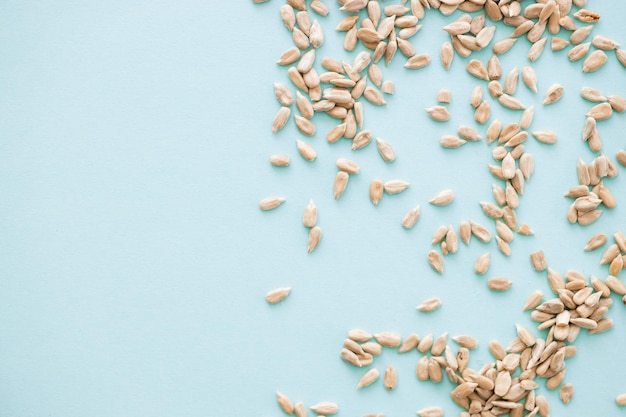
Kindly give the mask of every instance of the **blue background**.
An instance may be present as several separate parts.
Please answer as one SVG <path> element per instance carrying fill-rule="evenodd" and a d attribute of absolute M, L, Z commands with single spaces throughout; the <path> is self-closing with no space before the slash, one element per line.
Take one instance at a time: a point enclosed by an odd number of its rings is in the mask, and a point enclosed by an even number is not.
<path fill-rule="evenodd" d="M 447 35 L 440 28 L 451 20 L 433 12 L 427 13 L 422 30 L 411 40 L 417 51 L 431 53 L 432 65 L 417 71 L 405 71 L 400 53 L 382 74 L 395 82 L 396 92 L 381 109 L 365 103 L 365 126 L 395 146 L 399 159 L 385 165 L 372 145 L 353 153 L 347 140 L 329 146 L 323 137 L 336 121 L 316 115 L 317 136 L 307 139 L 320 155 L 314 163 L 305 162 L 295 151 L 295 139 L 300 137 L 292 121 L 275 136 L 270 125 L 279 106 L 273 95 L 272 82 L 289 83 L 285 69 L 273 63 L 293 43 L 278 14 L 279 0 L 255 6 L 252 2 L 111 0 L 106 2 L 4 0 L 0 6 L 0 415 L 4 417 L 55 416 L 281 416 L 274 397 L 276 389 L 307 405 L 326 400 L 339 402 L 341 416 L 355 416 L 382 411 L 388 416 L 407 416 L 428 405 L 441 405 L 449 416 L 460 413 L 448 396 L 452 384 L 421 383 L 414 376 L 418 353 L 397 354 L 389 349 L 373 363 L 382 372 L 391 362 L 399 373 L 398 389 L 387 393 L 379 383 L 358 392 L 354 388 L 362 372 L 345 365 L 338 356 L 347 330 L 356 327 L 378 332 L 470 334 L 480 341 L 469 362 L 476 369 L 492 359 L 485 346 L 494 338 L 506 345 L 515 335 L 515 323 L 534 326 L 521 308 L 527 295 L 536 288 L 551 296 L 544 276 L 530 267 L 529 253 L 542 248 L 551 267 L 563 274 L 569 268 L 604 278 L 608 268 L 598 266 L 601 252 L 583 253 L 582 248 L 593 233 L 624 230 L 625 174 L 606 182 L 618 200 L 618 208 L 606 211 L 595 225 L 584 228 L 566 223 L 567 189 L 577 183 L 576 162 L 579 156 L 589 163 L 594 156 L 579 138 L 585 112 L 592 106 L 578 95 L 583 85 L 626 97 L 625 70 L 610 52 L 608 64 L 595 74 L 581 74 L 581 62 L 569 63 L 565 51 L 551 53 L 549 46 L 535 65 L 540 91 L 535 96 L 520 82 L 516 96 L 537 109 L 531 130 L 550 129 L 559 135 L 553 147 L 529 139 L 525 146 L 535 157 L 536 172 L 522 196 L 517 218 L 533 227 L 536 236 L 515 236 L 510 259 L 475 239 L 446 260 L 446 274 L 438 277 L 425 262 L 431 236 L 437 226 L 473 219 L 491 227 L 477 201 L 491 201 L 491 148 L 482 142 L 444 151 L 437 141 L 463 124 L 474 126 L 468 95 L 478 82 L 464 71 L 466 61 L 456 56 L 449 72 L 443 71 L 437 54 Z M 578 337 L 578 356 L 567 361 L 566 381 L 575 384 L 575 397 L 567 408 L 540 384 L 554 415 L 619 415 L 614 396 L 626 391 L 625 331 L 626 310 L 618 298 L 609 314 L 616 327 L 603 335 Z M 593 32 L 626 42 L 623 24 L 626 2 L 589 2 L 603 17 Z M 356 55 L 342 50 L 343 35 L 332 30 L 342 16 L 330 0 L 331 15 L 320 19 L 327 37 L 315 66 L 323 55 L 349 61 Z M 331 198 L 336 158 L 351 157 L 363 167 L 338 203 Z M 366 191 L 372 178 L 408 180 L 411 188 L 372 207 Z M 313 197 L 324 234 L 321 245 L 311 256 L 306 253 L 307 230 L 301 224 L 302 210 Z M 607 156 L 625 147 L 623 113 L 599 124 Z M 434 105 L 439 88 L 452 90 L 451 122 L 433 123 L 422 109 Z M 501 59 L 504 73 L 527 64 L 528 42 L 523 38 Z M 456 190 L 456 202 L 445 208 L 430 207 L 426 202 L 444 187 Z M 487 276 L 506 276 L 515 282 L 510 292 L 495 294 L 486 289 Z M 268 307 L 264 293 L 281 285 L 294 287 L 287 301 Z M 543 92 L 556 81 L 566 87 L 562 101 L 543 108 Z M 423 216 L 413 230 L 404 231 L 399 223 L 408 209 L 420 203 Z M 283 195 L 288 201 L 274 212 L 260 212 L 257 201 L 269 195 Z M 442 297 L 444 307 L 430 315 L 415 312 L 415 305 L 432 296 Z M 473 274 L 474 259 L 489 250 L 493 263 L 486 277 Z M 267 159 L 274 153 L 288 153 L 293 160 L 290 168 L 272 168 Z M 520 115 L 492 102 L 492 115 L 506 122 L 517 121 Z M 498 25 L 496 41 L 512 31 Z M 486 63 L 490 48 L 474 56 Z"/>

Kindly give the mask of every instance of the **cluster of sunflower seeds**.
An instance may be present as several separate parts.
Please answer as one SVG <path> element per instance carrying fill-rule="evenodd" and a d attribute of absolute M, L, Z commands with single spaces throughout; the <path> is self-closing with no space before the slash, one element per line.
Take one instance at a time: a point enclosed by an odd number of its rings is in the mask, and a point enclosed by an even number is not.
<path fill-rule="evenodd" d="M 612 178 L 616 176 L 618 172 L 616 165 L 606 156 L 601 154 L 597 157 L 587 166 L 583 160 L 579 158 L 577 166 L 579 185 L 572 187 L 564 196 L 575 199 L 568 209 L 567 218 L 570 223 L 577 223 L 584 226 L 595 222 L 601 215 L 603 211 L 597 207 L 601 205 L 609 209 L 614 208 L 617 204 L 615 198 L 611 192 L 604 184 L 603 178 Z"/>
<path fill-rule="evenodd" d="M 600 265 L 609 265 L 609 273 L 613 276 L 618 276 L 626 265 L 626 236 L 620 231 L 616 231 L 613 236 L 615 243 L 608 246 L 603 253 L 601 258 Z M 593 237 L 585 248 L 585 250 L 591 250 L 596 249 L 603 245 L 607 240 L 606 235 L 600 234 Z"/>
<path fill-rule="evenodd" d="M 284 394 L 280 392 L 276 392 L 276 397 L 279 407 L 286 413 L 290 415 L 294 415 L 297 417 L 308 417 L 308 412 L 306 406 L 301 402 L 294 403 Z M 337 403 L 327 402 L 321 402 L 310 407 L 311 410 L 318 415 L 323 416 L 336 414 L 339 410 Z"/>
<path fill-rule="evenodd" d="M 581 96 L 587 100 L 598 104 L 594 105 L 585 116 L 586 117 L 582 132 L 583 141 L 587 142 L 590 149 L 594 152 L 600 152 L 602 148 L 602 142 L 600 134 L 597 128 L 597 122 L 610 118 L 614 111 L 623 112 L 626 110 L 626 99 L 617 95 L 604 96 L 598 90 L 588 87 L 581 88 Z"/>
<path fill-rule="evenodd" d="M 454 49 L 458 55 L 465 57 L 469 57 L 472 52 L 481 50 L 490 44 L 495 34 L 496 26 L 486 26 L 485 15 L 481 14 L 473 17 L 468 14 L 463 14 L 458 19 L 442 28 L 445 31 L 450 35 L 450 41 L 443 44 L 441 49 L 442 59 L 444 63 L 444 67 L 449 68 L 449 64 L 448 59 L 443 59 L 443 56 Z M 451 61 L 451 55 L 449 59 Z"/>

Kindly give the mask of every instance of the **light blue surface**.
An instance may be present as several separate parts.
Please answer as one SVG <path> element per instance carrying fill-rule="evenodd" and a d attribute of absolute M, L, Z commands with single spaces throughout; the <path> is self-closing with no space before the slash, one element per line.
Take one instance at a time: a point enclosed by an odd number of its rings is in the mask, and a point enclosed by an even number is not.
<path fill-rule="evenodd" d="M 594 156 L 579 139 L 584 114 L 591 105 L 578 96 L 583 84 L 626 97 L 625 71 L 610 53 L 607 65 L 598 73 L 582 76 L 579 63 L 569 63 L 564 50 L 553 54 L 548 47 L 536 64 L 540 93 L 534 96 L 520 83 L 516 97 L 537 108 L 532 130 L 551 129 L 560 136 L 556 146 L 546 146 L 529 139 L 526 149 L 535 155 L 536 171 L 521 200 L 517 219 L 530 224 L 537 235 L 515 237 L 509 259 L 475 240 L 447 260 L 445 276 L 437 276 L 424 261 L 435 227 L 471 219 L 489 224 L 477 201 L 491 201 L 491 150 L 482 141 L 451 151 L 440 149 L 437 139 L 462 124 L 474 125 L 468 96 L 477 81 L 466 73 L 464 60 L 455 57 L 450 73 L 442 72 L 438 56 L 446 17 L 428 12 L 422 29 L 412 40 L 418 52 L 430 52 L 434 62 L 422 71 L 405 71 L 400 54 L 382 74 L 396 83 L 396 93 L 382 109 L 365 104 L 366 127 L 393 144 L 399 156 L 395 164 L 384 164 L 372 145 L 352 154 L 346 141 L 328 146 L 323 137 L 335 121 L 316 115 L 317 136 L 308 140 L 320 155 L 314 163 L 304 162 L 294 148 L 299 136 L 292 121 L 278 135 L 271 135 L 271 121 L 279 107 L 273 95 L 272 82 L 288 82 L 285 69 L 273 63 L 293 42 L 278 17 L 279 0 L 266 3 L 180 0 L 87 2 L 66 0 L 53 2 L 3 1 L 0 7 L 0 417 L 141 416 L 277 416 L 276 389 L 307 405 L 326 400 L 338 402 L 341 417 L 383 412 L 388 416 L 410 416 L 426 405 L 441 405 L 449 417 L 460 412 L 449 398 L 450 383 L 420 383 L 414 376 L 417 353 L 399 355 L 387 350 L 374 364 L 382 371 L 391 362 L 400 373 L 397 390 L 386 393 L 380 383 L 359 392 L 353 389 L 362 373 L 343 364 L 338 355 L 347 330 L 356 327 L 378 332 L 471 334 L 480 341 L 470 363 L 476 369 L 492 359 L 485 348 L 491 338 L 507 343 L 515 336 L 514 323 L 534 326 L 521 307 L 528 293 L 538 288 L 549 294 L 544 274 L 533 272 L 527 255 L 541 247 L 554 270 L 573 269 L 605 278 L 607 269 L 598 266 L 600 252 L 582 253 L 582 247 L 593 233 L 625 230 L 625 173 L 607 182 L 619 203 L 591 227 L 570 226 L 564 219 L 570 201 L 561 195 L 576 182 L 576 158 L 589 162 Z M 578 337 L 578 356 L 567 361 L 567 379 L 577 390 L 569 407 L 563 407 L 556 392 L 545 392 L 555 416 L 621 415 L 613 399 L 626 389 L 626 310 L 617 299 L 609 314 L 616 326 L 608 334 Z M 626 42 L 623 25 L 626 3 L 595 1 L 588 5 L 603 15 L 594 32 Z M 493 256 L 488 276 L 505 275 L 515 282 L 509 293 L 492 294 L 472 269 L 475 258 L 489 249 Z M 311 256 L 306 253 L 307 230 L 301 225 L 302 211 L 310 197 L 316 201 L 324 235 L 320 247 Z M 374 178 L 410 180 L 410 189 L 373 207 L 366 196 L 369 182 Z M 362 167 L 338 203 L 331 198 L 336 158 L 353 157 Z M 331 15 L 320 19 L 327 37 L 319 55 L 351 60 L 341 47 L 343 36 L 331 30 L 342 16 L 330 0 Z M 599 123 L 607 156 L 624 147 L 625 114 Z M 440 125 L 428 119 L 422 108 L 434 105 L 439 88 L 452 90 L 451 122 Z M 503 72 L 526 65 L 527 41 L 521 40 L 502 58 Z M 444 187 L 457 191 L 455 204 L 442 209 L 429 206 L 426 201 Z M 564 99 L 549 108 L 541 106 L 544 91 L 556 81 L 565 87 Z M 294 287 L 287 301 L 271 307 L 264 302 L 265 292 L 280 286 Z M 415 312 L 415 305 L 432 295 L 441 297 L 445 305 L 431 316 Z M 403 214 L 419 202 L 423 217 L 411 232 L 399 227 Z M 257 201 L 269 195 L 284 195 L 288 201 L 274 212 L 260 212 Z M 289 169 L 271 168 L 268 156 L 287 152 L 293 159 Z M 493 114 L 506 122 L 518 120 L 519 114 L 492 104 Z M 499 25 L 496 40 L 511 31 Z M 486 51 L 475 56 L 486 62 L 490 55 Z"/>

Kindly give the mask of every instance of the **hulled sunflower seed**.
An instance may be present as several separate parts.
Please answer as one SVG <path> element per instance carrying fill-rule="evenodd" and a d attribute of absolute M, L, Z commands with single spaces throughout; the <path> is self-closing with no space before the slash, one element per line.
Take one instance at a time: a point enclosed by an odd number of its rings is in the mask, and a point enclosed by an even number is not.
<path fill-rule="evenodd" d="M 422 53 L 420 54 L 416 54 L 410 57 L 407 61 L 404 67 L 408 69 L 420 69 L 426 67 L 430 62 L 430 55 L 426 53 Z M 402 42 L 407 42 L 406 40 Z"/>
<path fill-rule="evenodd" d="M 442 305 L 441 301 L 439 298 L 435 297 L 430 299 L 424 300 L 421 304 L 416 307 L 416 310 L 424 312 L 432 312 L 437 309 Z"/>
<path fill-rule="evenodd" d="M 443 66 L 445 70 L 449 70 L 450 67 L 453 59 L 454 54 L 453 50 L 452 45 L 449 41 L 447 41 L 442 44 L 440 52 L 440 56 L 442 63 Z"/>
<path fill-rule="evenodd" d="M 478 274 L 482 274 L 486 273 L 490 265 L 490 253 L 488 252 L 484 254 L 479 256 L 476 261 L 474 267 L 474 271 Z"/>
<path fill-rule="evenodd" d="M 521 224 L 517 232 L 518 234 L 525 235 L 533 235 L 534 233 L 534 231 L 526 224 Z"/>
<path fill-rule="evenodd" d="M 547 42 L 547 37 L 545 37 L 540 40 L 534 43 L 529 50 L 528 55 L 528 59 L 532 62 L 536 61 L 541 55 L 542 54 L 544 49 Z"/>
<path fill-rule="evenodd" d="M 310 229 L 309 233 L 308 244 L 307 252 L 310 253 L 316 249 L 320 242 L 322 235 L 322 231 L 320 227 L 319 226 L 315 226 Z"/>
<path fill-rule="evenodd" d="M 412 334 L 405 338 L 405 339 L 398 350 L 398 353 L 403 353 L 408 352 L 416 348 L 420 340 L 418 335 L 416 334 Z"/>
<path fill-rule="evenodd" d="M 493 277 L 488 280 L 488 286 L 491 290 L 498 291 L 505 291 L 509 289 L 513 283 L 509 280 L 507 278 L 501 277 Z"/>
<path fill-rule="evenodd" d="M 556 133 L 550 131 L 544 130 L 542 131 L 536 131 L 532 132 L 532 134 L 539 142 L 547 144 L 553 144 L 557 141 L 557 137 Z"/>
<path fill-rule="evenodd" d="M 375 207 L 378 203 L 382 198 L 384 189 L 384 185 L 383 182 L 377 179 L 374 179 L 370 184 L 369 192 L 370 198 Z"/>
<path fill-rule="evenodd" d="M 454 200 L 455 196 L 453 191 L 448 189 L 440 192 L 436 194 L 434 198 L 429 201 L 429 203 L 435 205 L 440 206 L 444 206 L 449 204 Z"/>
<path fill-rule="evenodd" d="M 298 139 L 296 141 L 297 149 L 300 154 L 305 160 L 310 161 L 310 162 L 315 160 L 317 156 L 316 152 L 312 146 Z"/>
<path fill-rule="evenodd" d="M 274 155 L 270 156 L 270 162 L 273 166 L 280 167 L 284 167 L 289 166 L 290 160 L 289 156 L 287 155 Z"/>
<path fill-rule="evenodd" d="M 391 348 L 398 347 L 401 343 L 401 336 L 399 333 L 388 331 L 384 331 L 373 335 L 377 342 L 383 346 Z"/>
<path fill-rule="evenodd" d="M 286 413 L 290 415 L 294 414 L 294 406 L 287 396 L 277 391 L 276 393 L 277 401 L 281 409 Z"/>
<path fill-rule="evenodd" d="M 511 37 L 510 37 L 502 39 L 494 44 L 493 49 L 494 54 L 499 55 L 500 55 L 508 51 L 514 45 L 517 40 L 517 38 Z"/>
<path fill-rule="evenodd" d="M 620 96 L 614 95 L 608 95 L 607 99 L 613 110 L 619 112 L 624 112 L 626 109 L 626 99 Z"/>
<path fill-rule="evenodd" d="M 559 84 L 553 84 L 546 92 L 544 98 L 543 104 L 546 105 L 552 104 L 558 101 L 562 97 L 564 90 L 564 88 Z"/>
<path fill-rule="evenodd" d="M 376 381 L 379 377 L 380 376 L 380 372 L 375 368 L 373 368 L 366 372 L 361 378 L 358 383 L 356 387 L 357 390 L 370 385 Z"/>
<path fill-rule="evenodd" d="M 531 310 L 534 309 L 541 304 L 543 298 L 543 294 L 541 290 L 536 290 L 530 294 L 526 300 L 524 305 L 523 307 L 523 311 Z"/>
<path fill-rule="evenodd" d="M 577 45 L 583 42 L 589 35 L 590 34 L 593 27 L 592 25 L 588 25 L 577 29 L 570 35 L 570 42 L 575 45 Z"/>
<path fill-rule="evenodd" d="M 544 271 L 547 267 L 545 256 L 542 250 L 539 250 L 535 252 L 530 254 L 530 258 L 534 269 L 539 272 Z"/>
<path fill-rule="evenodd" d="M 474 114 L 474 118 L 477 123 L 483 124 L 487 122 L 490 116 L 490 108 L 489 104 L 487 100 L 483 100 L 482 102 L 477 108 Z"/>
<path fill-rule="evenodd" d="M 334 194 L 334 200 L 338 200 L 344 192 L 347 186 L 349 179 L 349 174 L 343 171 L 339 171 L 336 175 L 333 188 Z"/>
<path fill-rule="evenodd" d="M 590 23 L 595 23 L 599 21 L 600 19 L 600 14 L 594 11 L 586 9 L 581 9 L 576 12 L 572 15 L 581 22 Z"/>
<path fill-rule="evenodd" d="M 616 402 L 618 406 L 626 406 L 626 393 L 622 394 L 621 394 L 616 397 Z"/>
<path fill-rule="evenodd" d="M 595 72 L 600 68 L 606 63 L 608 58 L 606 54 L 601 50 L 596 50 L 587 57 L 583 63 L 582 73 Z"/>
<path fill-rule="evenodd" d="M 593 106 L 590 110 L 586 115 L 586 117 L 590 117 L 598 121 L 608 119 L 612 114 L 612 106 L 608 103 L 600 103 L 600 104 Z"/>
<path fill-rule="evenodd" d="M 502 94 L 502 95 L 498 97 L 498 101 L 505 107 L 512 110 L 523 110 L 526 108 L 521 101 L 514 97 L 507 94 Z"/>
<path fill-rule="evenodd" d="M 440 144 L 442 147 L 452 149 L 457 148 L 465 144 L 466 140 L 461 139 L 456 136 L 450 135 L 443 135 L 440 140 Z"/>
<path fill-rule="evenodd" d="M 552 51 L 558 51 L 563 49 L 570 45 L 570 42 L 564 39 L 556 37 L 552 37 L 551 42 L 551 47 Z"/>
<path fill-rule="evenodd" d="M 437 251 L 433 250 L 431 250 L 428 254 L 427 258 L 429 263 L 434 270 L 440 274 L 443 274 L 444 268 L 444 264 L 442 256 Z"/>
<path fill-rule="evenodd" d="M 462 221 L 459 226 L 459 233 L 462 241 L 467 245 L 469 245 L 469 243 L 471 236 L 471 228 L 470 223 L 466 221 Z"/>
<path fill-rule="evenodd" d="M 402 226 L 406 229 L 412 229 L 418 220 L 420 215 L 420 207 L 418 204 L 417 206 L 409 210 L 404 217 L 402 221 Z"/>
<path fill-rule="evenodd" d="M 485 80 L 489 80 L 489 77 L 487 69 L 484 64 L 480 61 L 476 59 L 471 59 L 466 67 L 467 72 L 477 78 Z"/>
<path fill-rule="evenodd" d="M 285 198 L 272 196 L 273 197 L 268 197 L 260 201 L 259 205 L 260 209 L 266 211 L 274 209 L 281 205 L 285 200 Z"/>
<path fill-rule="evenodd" d="M 445 121 L 449 120 L 450 116 L 450 115 L 447 109 L 443 106 L 432 106 L 434 107 L 426 108 L 425 110 L 433 120 L 438 121 Z"/>
<path fill-rule="evenodd" d="M 522 70 L 522 79 L 524 83 L 529 89 L 535 93 L 537 93 L 537 78 L 536 74 L 534 70 L 531 66 L 525 66 Z"/>
<path fill-rule="evenodd" d="M 284 106 L 280 108 L 275 117 L 272 126 L 272 133 L 276 133 L 276 132 L 284 127 L 291 113 L 290 108 Z"/>
<path fill-rule="evenodd" d="M 601 95 L 601 93 L 597 90 L 593 88 L 589 87 L 583 87 L 581 90 L 581 97 L 582 97 L 587 100 L 593 102 L 603 102 L 608 101 L 606 97 Z"/>
<path fill-rule="evenodd" d="M 422 408 L 422 409 L 416 412 L 419 417 L 443 417 L 444 413 L 442 408 L 433 406 L 429 406 L 429 407 Z"/>
<path fill-rule="evenodd" d="M 275 304 L 279 302 L 284 300 L 289 294 L 292 288 L 288 287 L 284 287 L 286 288 L 278 288 L 271 291 L 266 294 L 266 301 L 270 304 Z M 280 399 L 279 402 L 280 404 Z"/>
<path fill-rule="evenodd" d="M 407 182 L 402 180 L 396 179 L 394 180 L 390 180 L 384 183 L 384 191 L 389 194 L 395 194 L 399 193 L 403 191 L 411 185 Z"/>
<path fill-rule="evenodd" d="M 387 142 L 379 138 L 376 138 L 378 152 L 385 162 L 391 162 L 395 160 L 396 156 L 395 152 L 392 146 Z"/>
<path fill-rule="evenodd" d="M 322 402 L 310 407 L 311 410 L 319 415 L 325 416 L 335 414 L 338 412 L 338 408 L 337 404 L 330 402 Z"/>
<path fill-rule="evenodd" d="M 491 234 L 485 227 L 478 223 L 471 221 L 470 223 L 471 227 L 471 231 L 474 236 L 484 243 L 490 242 L 491 238 Z"/>
<path fill-rule="evenodd" d="M 337 159 L 336 164 L 337 168 L 341 171 L 343 171 L 349 174 L 358 174 L 360 169 L 359 165 L 357 163 L 346 158 L 341 158 Z"/>

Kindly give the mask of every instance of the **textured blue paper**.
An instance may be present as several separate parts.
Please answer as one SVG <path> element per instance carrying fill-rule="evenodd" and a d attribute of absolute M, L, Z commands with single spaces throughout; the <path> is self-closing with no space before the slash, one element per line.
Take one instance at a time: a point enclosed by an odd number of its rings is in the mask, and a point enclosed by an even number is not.
<path fill-rule="evenodd" d="M 0 4 L 0 385 L 1 417 L 146 416 L 280 416 L 274 396 L 276 389 L 307 405 L 326 400 L 340 404 L 340 417 L 379 412 L 389 416 L 410 416 L 423 406 L 440 405 L 450 417 L 460 412 L 449 398 L 451 383 L 421 383 L 414 377 L 418 354 L 386 351 L 374 363 L 382 372 L 389 362 L 399 371 L 398 388 L 387 393 L 380 383 L 357 392 L 354 388 L 362 372 L 343 364 L 338 355 L 347 330 L 356 327 L 374 331 L 468 334 L 477 338 L 481 347 L 470 356 L 475 369 L 492 360 L 485 346 L 494 338 L 506 344 L 515 336 L 515 323 L 535 328 L 521 308 L 528 293 L 539 288 L 549 297 L 545 274 L 532 271 L 528 254 L 542 248 L 551 267 L 563 273 L 570 268 L 604 278 L 608 270 L 598 265 L 601 252 L 585 253 L 581 250 L 591 234 L 625 229 L 625 172 L 607 182 L 619 203 L 591 227 L 570 226 L 564 218 L 570 201 L 562 195 L 577 182 L 575 166 L 579 156 L 589 163 L 594 156 L 579 138 L 584 114 L 592 106 L 578 95 L 583 85 L 626 97 L 625 70 L 609 52 L 609 63 L 596 74 L 586 75 L 561 52 L 546 51 L 535 64 L 540 93 L 535 96 L 520 82 L 516 96 L 537 109 L 531 130 L 550 129 L 558 134 L 558 143 L 547 147 L 530 138 L 525 149 L 535 155 L 536 173 L 526 187 L 517 213 L 519 221 L 529 223 L 537 235 L 515 237 L 510 259 L 475 239 L 446 260 L 445 275 L 437 276 L 425 261 L 434 228 L 470 219 L 489 224 L 477 201 L 491 201 L 491 149 L 482 141 L 452 151 L 439 148 L 439 136 L 454 133 L 459 124 L 475 125 L 468 101 L 476 81 L 464 69 L 466 61 L 456 57 L 449 72 L 442 71 L 437 53 L 447 35 L 440 28 L 450 20 L 430 11 L 412 42 L 418 52 L 429 52 L 434 61 L 424 70 L 405 71 L 400 54 L 382 74 L 396 83 L 396 92 L 381 109 L 365 103 L 366 127 L 394 145 L 399 159 L 385 165 L 372 146 L 352 153 L 346 140 L 329 146 L 323 137 L 336 121 L 316 115 L 317 136 L 305 140 L 316 148 L 319 159 L 309 164 L 296 153 L 295 139 L 301 137 L 291 120 L 283 131 L 271 136 L 271 122 L 279 106 L 273 95 L 272 82 L 288 82 L 285 69 L 273 63 L 293 43 L 278 14 L 279 0 L 266 3 L 180 0 L 176 1 L 115 0 L 100 2 L 62 0 L 53 2 L 5 1 Z M 540 383 L 555 416 L 621 415 L 614 396 L 626 391 L 626 310 L 616 297 L 610 313 L 616 328 L 605 334 L 577 338 L 578 356 L 567 360 L 566 382 L 575 384 L 575 397 L 567 408 Z M 589 7 L 603 14 L 593 32 L 626 42 L 624 2 L 589 1 Z M 348 61 L 355 56 L 342 50 L 343 35 L 332 30 L 342 16 L 330 0 L 331 15 L 320 19 L 327 37 L 318 54 Z M 331 198 L 336 158 L 351 157 L 363 167 L 338 203 Z M 488 250 L 493 254 L 488 276 L 507 276 L 515 282 L 510 292 L 493 294 L 473 271 L 474 259 Z M 300 224 L 303 209 L 311 197 L 316 202 L 324 235 L 318 250 L 306 255 L 307 230 Z M 617 114 L 600 124 L 605 153 L 612 158 L 624 145 L 625 114 Z M 412 187 L 398 196 L 385 196 L 377 208 L 368 201 L 368 185 L 372 178 L 408 180 Z M 439 88 L 452 90 L 451 122 L 433 123 L 422 109 L 434 105 Z M 527 65 L 528 42 L 523 38 L 501 59 L 504 72 Z M 426 202 L 444 187 L 454 189 L 458 197 L 450 207 L 434 208 Z M 268 307 L 264 293 L 281 285 L 294 287 L 287 301 Z M 562 101 L 543 108 L 543 92 L 556 81 L 566 87 Z M 423 216 L 412 231 L 404 231 L 399 223 L 408 209 L 420 203 Z M 283 195 L 288 201 L 274 212 L 260 212 L 257 201 L 269 195 Z M 415 305 L 432 296 L 442 297 L 444 307 L 430 315 L 415 312 Z M 267 158 L 274 153 L 288 153 L 293 160 L 290 168 L 271 168 Z M 506 122 L 518 120 L 519 114 L 492 104 L 493 115 Z M 511 32 L 499 24 L 496 40 Z M 475 55 L 486 63 L 490 50 Z"/>

